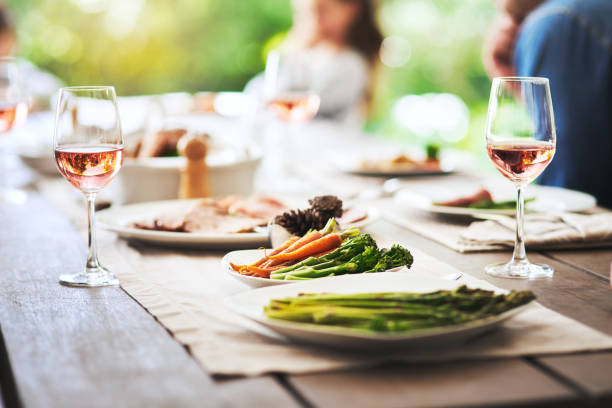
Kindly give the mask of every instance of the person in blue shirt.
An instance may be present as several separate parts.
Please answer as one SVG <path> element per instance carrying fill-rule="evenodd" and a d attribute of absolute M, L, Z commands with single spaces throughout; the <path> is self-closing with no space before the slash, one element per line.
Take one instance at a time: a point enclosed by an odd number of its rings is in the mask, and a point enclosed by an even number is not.
<path fill-rule="evenodd" d="M 612 208 L 612 0 L 504 0 L 500 14 L 485 47 L 484 56 L 485 67 L 491 76 L 537 76 L 549 78 L 557 131 L 557 147 L 555 157 L 537 181 L 541 184 L 564 187 L 583 191 L 594 195 L 602 206 Z"/>

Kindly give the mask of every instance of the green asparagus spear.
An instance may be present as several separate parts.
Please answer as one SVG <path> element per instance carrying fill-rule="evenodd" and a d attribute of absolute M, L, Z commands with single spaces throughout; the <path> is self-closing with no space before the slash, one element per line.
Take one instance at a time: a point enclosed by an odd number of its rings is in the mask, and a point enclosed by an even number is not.
<path fill-rule="evenodd" d="M 424 294 L 399 292 L 395 293 L 369 293 L 349 295 L 329 294 L 302 294 L 297 297 L 271 300 L 264 310 L 268 317 L 285 320 L 337 326 L 372 331 L 404 331 L 462 323 L 498 314 L 527 303 L 536 298 L 531 291 L 513 291 L 506 295 L 480 289 L 469 289 L 464 285 L 452 291 L 438 291 Z"/>
<path fill-rule="evenodd" d="M 340 247 L 334 251 L 324 256 L 317 258 L 311 257 L 292 266 L 272 272 L 270 279 L 284 279 L 284 274 L 300 268 L 304 266 L 312 266 L 333 260 L 338 260 L 347 261 L 365 250 L 365 248 L 371 246 L 376 247 L 376 243 L 372 237 L 368 234 L 362 234 L 348 240 Z"/>
<path fill-rule="evenodd" d="M 378 262 L 378 248 L 370 246 L 365 248 L 362 253 L 357 254 L 347 262 L 324 269 L 316 269 L 316 267 L 308 266 L 302 267 L 296 270 L 292 271 L 285 275 L 285 279 L 290 280 L 296 277 L 302 277 L 314 278 L 326 276 L 330 274 L 336 275 L 354 273 L 359 273 L 370 269 Z"/>

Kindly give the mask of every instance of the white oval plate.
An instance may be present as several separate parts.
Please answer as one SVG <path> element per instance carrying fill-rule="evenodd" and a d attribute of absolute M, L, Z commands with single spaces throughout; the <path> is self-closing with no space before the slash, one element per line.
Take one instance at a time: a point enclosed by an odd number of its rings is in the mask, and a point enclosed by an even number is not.
<path fill-rule="evenodd" d="M 239 233 L 191 233 L 145 230 L 128 226 L 132 222 L 161 214 L 191 207 L 198 199 L 193 200 L 174 200 L 147 202 L 109 208 L 96 213 L 98 223 L 104 229 L 115 232 L 122 238 L 131 239 L 162 245 L 185 247 L 208 247 L 212 248 L 253 247 L 268 245 L 269 239 L 266 227 L 261 232 Z"/>
<path fill-rule="evenodd" d="M 443 159 L 441 160 L 441 170 L 426 170 L 418 167 L 408 168 L 409 167 L 403 168 L 399 167 L 386 169 L 382 168 L 365 168 L 359 165 L 360 161 L 352 158 L 335 157 L 333 161 L 335 166 L 342 171 L 350 174 L 370 176 L 387 177 L 414 176 L 444 175 L 453 173 L 454 167 L 451 162 Z"/>
<path fill-rule="evenodd" d="M 596 198 L 590 195 L 582 192 L 556 187 L 531 185 L 526 188 L 526 196 L 535 200 L 526 204 L 526 210 L 536 212 L 564 211 L 571 212 L 577 212 L 587 210 L 596 206 Z M 469 215 L 487 214 L 515 216 L 515 210 L 498 210 L 476 209 L 464 207 L 441 206 L 432 204 L 436 201 L 442 201 L 425 194 L 405 189 L 397 192 L 394 197 L 394 201 L 400 205 L 433 213 L 446 214 Z"/>
<path fill-rule="evenodd" d="M 269 286 L 300 283 L 304 281 L 294 280 L 280 280 L 257 277 L 250 276 L 241 274 L 233 270 L 230 265 L 230 262 L 239 265 L 248 265 L 253 263 L 260 259 L 264 256 L 264 249 L 252 249 L 248 250 L 239 250 L 230 252 L 223 257 L 221 261 L 224 269 L 229 275 L 245 284 L 254 288 Z M 387 271 L 389 272 L 408 271 L 404 266 Z M 272 249 L 265 249 L 268 253 L 272 251 Z"/>
<path fill-rule="evenodd" d="M 386 351 L 391 347 L 424 347 L 428 348 L 459 343 L 499 326 L 505 321 L 525 309 L 528 305 L 519 307 L 499 315 L 464 324 L 402 333 L 371 333 L 343 328 L 333 327 L 271 319 L 265 316 L 263 309 L 271 299 L 296 296 L 300 293 L 356 293 L 401 291 L 423 293 L 444 289 L 451 290 L 461 285 L 461 282 L 444 279 L 384 272 L 375 274 L 345 275 L 300 282 L 296 284 L 261 288 L 236 294 L 225 299 L 225 303 L 231 310 L 299 343 L 307 343 L 346 349 L 370 349 Z"/>

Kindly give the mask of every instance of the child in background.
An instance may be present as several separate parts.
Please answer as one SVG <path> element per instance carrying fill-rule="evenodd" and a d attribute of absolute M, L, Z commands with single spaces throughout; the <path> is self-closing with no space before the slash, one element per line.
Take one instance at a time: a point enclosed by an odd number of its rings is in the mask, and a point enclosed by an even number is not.
<path fill-rule="evenodd" d="M 308 66 L 311 90 L 320 96 L 320 106 L 318 116 L 339 121 L 360 121 L 364 118 L 367 106 L 371 98 L 372 79 L 382 38 L 375 21 L 374 8 L 369 0 L 293 0 L 294 23 L 282 47 L 282 52 L 287 58 L 298 57 Z M 248 83 L 245 92 L 263 94 L 263 76 L 259 75 Z"/>

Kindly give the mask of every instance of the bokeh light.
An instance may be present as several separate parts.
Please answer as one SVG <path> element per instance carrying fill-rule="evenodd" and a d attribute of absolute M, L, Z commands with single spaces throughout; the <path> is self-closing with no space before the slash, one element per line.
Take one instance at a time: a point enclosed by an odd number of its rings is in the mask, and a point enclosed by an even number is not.
<path fill-rule="evenodd" d="M 423 138 L 431 138 L 438 137 L 446 142 L 458 142 L 468 134 L 470 119 L 469 109 L 466 104 L 456 95 L 445 93 L 440 94 L 430 93 L 422 95 L 407 95 L 398 99 L 393 106 L 392 113 L 393 118 L 398 124 L 418 137 Z"/>

